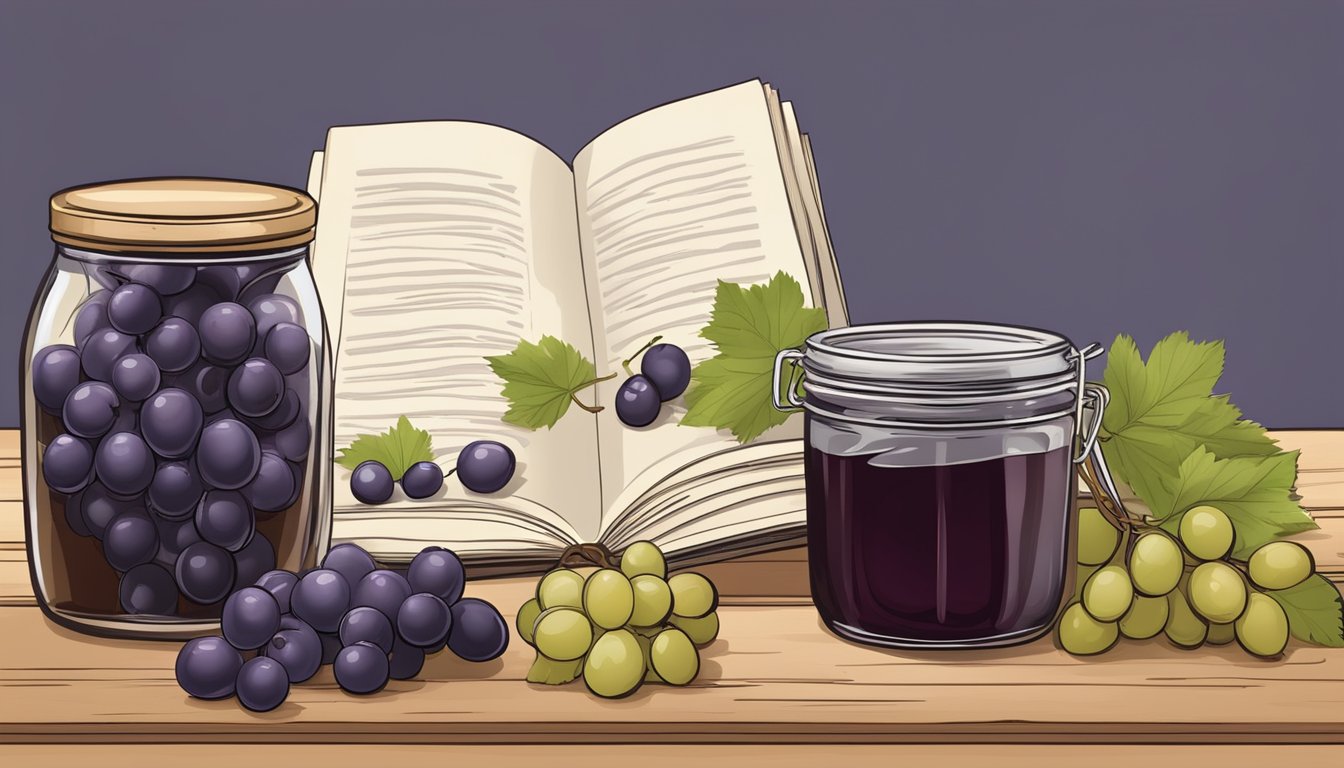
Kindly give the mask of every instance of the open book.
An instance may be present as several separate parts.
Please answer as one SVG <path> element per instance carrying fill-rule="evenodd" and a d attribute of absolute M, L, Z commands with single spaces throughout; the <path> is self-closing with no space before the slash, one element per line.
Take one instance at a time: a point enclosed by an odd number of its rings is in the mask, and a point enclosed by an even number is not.
<path fill-rule="evenodd" d="M 567 545 L 596 541 L 616 550 L 640 538 L 653 540 L 677 563 L 705 561 L 797 542 L 805 525 L 800 416 L 742 446 L 726 431 L 680 426 L 681 398 L 665 404 L 656 422 L 638 430 L 619 423 L 612 403 L 620 377 L 581 391 L 580 399 L 607 406 L 596 416 L 572 407 L 554 428 L 531 431 L 501 421 L 508 404 L 485 358 L 549 334 L 568 342 L 595 363 L 599 376 L 611 372 L 655 334 L 684 348 L 694 365 L 715 352 L 697 333 L 708 321 L 718 280 L 758 284 L 781 270 L 799 279 L 812 305 L 825 308 L 831 326 L 847 323 L 845 304 L 826 229 L 810 148 L 791 107 L 766 84 L 752 81 L 661 106 L 615 125 L 579 152 L 572 166 L 529 137 L 491 125 L 450 120 L 331 128 L 324 151 L 314 153 L 309 188 L 320 204 L 313 264 L 335 355 L 334 443 L 339 449 L 361 434 L 385 431 L 403 414 L 431 435 L 435 461 L 448 471 L 462 446 L 476 439 L 496 439 L 513 449 L 519 464 L 512 482 L 495 495 L 472 494 L 450 478 L 436 497 L 411 501 L 398 490 L 387 504 L 367 507 L 353 499 L 345 469 L 335 472 L 333 540 L 356 542 L 387 563 L 403 562 L 430 542 L 450 547 L 476 568 L 517 572 L 550 564 Z"/>

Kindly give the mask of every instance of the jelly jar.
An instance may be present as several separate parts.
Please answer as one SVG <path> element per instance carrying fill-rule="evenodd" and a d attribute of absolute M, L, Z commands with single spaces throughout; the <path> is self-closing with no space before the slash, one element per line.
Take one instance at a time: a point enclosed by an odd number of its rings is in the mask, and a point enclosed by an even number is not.
<path fill-rule="evenodd" d="M 35 298 L 21 354 L 23 490 L 30 574 L 38 603 L 52 620 L 79 631 L 108 636 L 177 639 L 215 630 L 225 597 L 274 568 L 297 570 L 313 564 L 326 548 L 330 525 L 330 362 L 321 309 L 307 261 L 317 213 L 313 199 L 294 189 L 228 180 L 167 178 L 112 182 L 64 190 L 51 197 L 50 226 L 56 253 Z"/>

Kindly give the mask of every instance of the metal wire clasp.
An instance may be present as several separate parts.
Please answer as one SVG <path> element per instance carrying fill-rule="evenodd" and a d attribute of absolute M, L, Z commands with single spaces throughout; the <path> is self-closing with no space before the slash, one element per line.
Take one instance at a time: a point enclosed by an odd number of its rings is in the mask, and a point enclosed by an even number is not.
<path fill-rule="evenodd" d="M 804 402 L 796 397 L 795 390 L 795 373 L 798 369 L 796 365 L 791 369 L 788 384 L 783 393 L 786 402 L 781 402 L 781 385 L 782 373 L 785 361 L 790 360 L 801 360 L 805 354 L 799 349 L 785 349 L 777 353 L 774 361 L 772 375 L 772 405 L 781 412 L 803 407 Z"/>

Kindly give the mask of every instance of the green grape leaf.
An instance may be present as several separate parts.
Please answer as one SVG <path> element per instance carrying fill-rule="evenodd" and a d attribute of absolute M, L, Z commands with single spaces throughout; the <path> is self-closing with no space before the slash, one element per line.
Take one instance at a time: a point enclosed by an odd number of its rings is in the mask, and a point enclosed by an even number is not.
<path fill-rule="evenodd" d="M 337 464 L 347 469 L 353 470 L 365 461 L 373 460 L 383 464 L 390 472 L 394 481 L 399 480 L 407 469 L 419 461 L 433 461 L 430 436 L 427 431 L 415 428 L 404 414 L 394 427 L 379 435 L 361 434 L 347 447 L 340 449 L 340 455 L 336 460 Z"/>
<path fill-rule="evenodd" d="M 1109 348 L 1104 380 L 1112 399 L 1103 417 L 1101 444 L 1108 465 L 1116 479 L 1127 482 L 1141 499 L 1152 506 L 1155 499 L 1170 495 L 1176 468 L 1194 449 L 1204 447 L 1218 459 L 1239 456 L 1270 456 L 1279 450 L 1262 425 L 1242 418 L 1241 411 L 1224 397 L 1211 394 L 1224 368 L 1224 348 L 1221 342 L 1192 342 L 1185 332 L 1174 333 L 1156 343 L 1145 364 L 1132 337 L 1120 334 Z"/>
<path fill-rule="evenodd" d="M 596 379 L 594 364 L 571 345 L 547 334 L 536 344 L 521 339 L 513 351 L 504 355 L 485 357 L 493 372 L 505 382 L 501 393 L 511 403 L 503 418 L 505 422 L 533 430 L 543 427 L 551 428 L 566 414 L 578 391 L 594 383 Z"/>
<path fill-rule="evenodd" d="M 742 443 L 749 442 L 770 428 L 784 423 L 789 415 L 774 408 L 771 402 L 771 383 L 774 358 L 782 350 L 801 346 L 807 337 L 827 327 L 824 309 L 805 306 L 802 289 L 794 278 L 781 271 L 763 285 L 746 286 L 719 281 L 710 321 L 699 334 L 714 344 L 716 355 L 693 368 L 691 383 L 685 395 L 688 410 L 679 423 L 683 425 L 727 429 Z M 788 372 L 794 372 L 790 362 Z"/>
<path fill-rule="evenodd" d="M 1303 582 L 1287 589 L 1265 592 L 1280 604 L 1288 618 L 1291 634 L 1301 641 L 1329 647 L 1344 647 L 1344 602 L 1337 587 L 1322 575 L 1314 574 Z"/>
<path fill-rule="evenodd" d="M 550 685 L 560 685 L 568 683 L 577 678 L 582 672 L 583 658 L 571 661 L 556 661 L 538 653 L 527 674 L 526 682 Z"/>
<path fill-rule="evenodd" d="M 1182 461 L 1169 490 L 1165 485 L 1150 501 L 1151 514 L 1163 529 L 1174 535 L 1178 534 L 1181 514 L 1195 505 L 1209 504 L 1221 510 L 1232 520 L 1236 533 L 1234 557 L 1244 560 L 1258 547 L 1278 537 L 1317 528 L 1317 524 L 1292 497 L 1292 487 L 1296 474 L 1297 450 L 1266 457 L 1249 456 L 1220 459 L 1203 447 L 1198 447 Z"/>

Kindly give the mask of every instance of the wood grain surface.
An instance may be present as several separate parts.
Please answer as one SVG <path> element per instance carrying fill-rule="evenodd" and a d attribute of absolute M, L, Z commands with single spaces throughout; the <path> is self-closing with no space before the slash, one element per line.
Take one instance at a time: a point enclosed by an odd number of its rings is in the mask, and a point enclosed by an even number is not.
<path fill-rule="evenodd" d="M 808 598 L 805 552 L 795 549 L 703 568 L 724 591 L 721 638 L 704 651 L 701 675 L 690 687 L 646 686 L 627 700 L 601 701 L 578 684 L 554 688 L 524 683 L 532 649 L 516 642 L 500 660 L 476 665 L 441 654 L 431 658 L 418 680 L 394 681 L 376 697 L 353 697 L 338 690 L 328 669 L 292 691 L 288 701 L 272 713 L 250 714 L 233 702 L 191 700 L 174 684 L 172 667 L 178 644 L 96 639 L 55 627 L 37 610 L 26 570 L 15 432 L 0 436 L 0 740 L 0 764 L 99 762 L 113 766 L 99 745 L 138 744 L 133 754 L 204 765 L 223 754 L 279 760 L 280 755 L 312 744 L 324 765 L 433 754 L 432 745 L 457 745 L 454 756 L 503 757 L 509 765 L 533 753 L 556 765 L 635 755 L 652 766 L 675 745 L 680 762 L 697 754 L 750 763 L 758 756 L 780 766 L 842 760 L 863 764 L 907 757 L 922 763 L 956 755 L 951 764 L 1131 764 L 1155 744 L 1321 745 L 1294 751 L 1295 765 L 1344 765 L 1333 745 L 1344 744 L 1344 652 L 1293 644 L 1280 661 L 1258 661 L 1233 646 L 1181 652 L 1162 641 L 1126 642 L 1107 655 L 1084 660 L 1065 655 L 1048 639 L 1013 649 L 956 653 L 882 651 L 840 641 L 824 630 Z M 1344 432 L 1276 432 L 1283 446 L 1302 449 L 1299 491 L 1322 529 L 1299 537 L 1333 581 L 1344 580 Z M 470 583 L 467 594 L 491 600 L 509 617 L 530 594 L 534 580 L 504 579 Z M 1263 763 L 1284 747 L 1220 749 L 1219 765 Z M 177 746 L 199 743 L 230 746 L 225 753 Z M 1129 745 L 1102 753 L 1075 745 Z M 902 744 L 892 752 L 865 745 Z"/>

